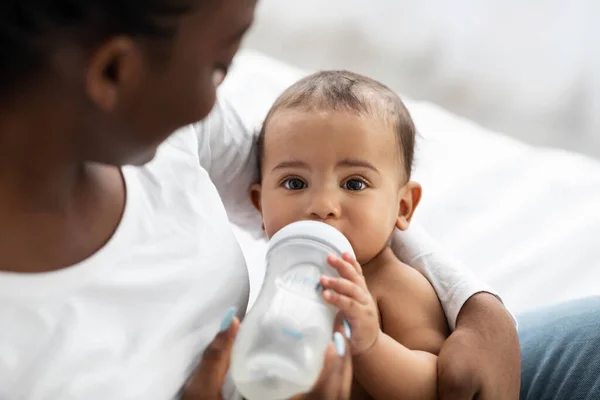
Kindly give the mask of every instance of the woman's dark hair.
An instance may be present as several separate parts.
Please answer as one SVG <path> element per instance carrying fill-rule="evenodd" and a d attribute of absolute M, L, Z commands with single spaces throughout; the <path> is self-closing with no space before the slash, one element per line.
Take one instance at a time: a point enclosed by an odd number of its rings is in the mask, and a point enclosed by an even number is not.
<path fill-rule="evenodd" d="M 91 46 L 111 36 L 118 35 L 128 35 L 136 37 L 167 38 L 174 34 L 176 27 L 176 18 L 190 10 L 190 0 L 0 0 L 0 96 L 4 96 L 7 92 L 19 87 L 40 72 L 51 54 L 67 41 L 83 45 Z"/>

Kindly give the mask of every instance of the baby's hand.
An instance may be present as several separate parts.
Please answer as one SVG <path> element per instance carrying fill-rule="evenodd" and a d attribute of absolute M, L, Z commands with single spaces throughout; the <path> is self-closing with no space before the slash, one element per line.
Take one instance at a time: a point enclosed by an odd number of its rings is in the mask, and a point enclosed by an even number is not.
<path fill-rule="evenodd" d="M 359 355 L 370 349 L 376 342 L 380 331 L 377 306 L 367 287 L 360 264 L 350 254 L 346 253 L 340 258 L 330 255 L 327 259 L 328 263 L 339 272 L 340 278 L 322 276 L 320 282 L 324 289 L 323 296 L 326 302 L 335 306 L 339 309 L 350 326 L 351 330 L 350 343 L 353 356 Z"/>

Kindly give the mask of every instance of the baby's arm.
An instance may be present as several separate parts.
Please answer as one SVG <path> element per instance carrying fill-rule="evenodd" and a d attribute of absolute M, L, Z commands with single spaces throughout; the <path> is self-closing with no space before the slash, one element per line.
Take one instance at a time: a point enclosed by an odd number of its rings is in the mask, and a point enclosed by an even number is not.
<path fill-rule="evenodd" d="M 373 286 L 377 286 L 377 305 L 373 300 L 366 286 L 361 267 L 347 256 L 342 260 L 329 260 L 332 266 L 338 270 L 342 278 L 323 278 L 321 282 L 327 290 L 324 294 L 325 300 L 339 307 L 352 328 L 351 343 L 355 378 L 373 399 L 437 399 L 437 356 L 448 333 L 447 323 L 439 301 L 432 287 L 422 275 L 392 257 L 393 262 L 383 266 Z M 378 306 L 381 319 L 382 331 L 377 318 Z"/>
<path fill-rule="evenodd" d="M 382 330 L 376 343 L 370 350 L 354 359 L 354 367 L 355 377 L 364 389 L 375 399 L 434 399 L 438 398 L 437 381 L 437 356 L 449 332 L 443 310 L 433 288 L 420 273 L 399 262 L 387 265 L 377 279 L 378 304 L 381 317 Z"/>

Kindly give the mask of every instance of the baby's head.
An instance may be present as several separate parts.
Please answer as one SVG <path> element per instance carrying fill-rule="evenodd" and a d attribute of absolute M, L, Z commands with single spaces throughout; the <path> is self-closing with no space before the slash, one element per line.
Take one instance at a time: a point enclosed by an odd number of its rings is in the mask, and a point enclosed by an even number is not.
<path fill-rule="evenodd" d="M 330 224 L 342 232 L 350 241 L 361 264 L 368 262 L 387 246 L 394 227 L 406 230 L 421 196 L 421 186 L 410 181 L 415 139 L 415 128 L 409 113 L 398 96 L 387 87 L 371 79 L 345 71 L 326 71 L 311 75 L 294 84 L 279 97 L 267 115 L 259 139 L 260 182 L 252 186 L 250 193 L 253 203 L 262 214 L 264 230 L 269 238 L 287 224 L 301 220 L 317 220 Z"/>

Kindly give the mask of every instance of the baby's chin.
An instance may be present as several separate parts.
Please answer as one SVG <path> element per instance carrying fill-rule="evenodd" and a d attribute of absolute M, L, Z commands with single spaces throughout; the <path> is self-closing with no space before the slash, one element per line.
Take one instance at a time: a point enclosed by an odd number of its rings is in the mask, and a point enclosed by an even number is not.
<path fill-rule="evenodd" d="M 354 246 L 354 244 L 350 241 L 354 251 L 356 259 L 361 266 L 366 265 L 378 256 L 380 249 L 375 250 L 371 249 L 365 249 L 358 246 Z"/>
<path fill-rule="evenodd" d="M 382 248 L 374 249 L 355 249 L 356 258 L 360 265 L 367 268 L 376 266 L 381 262 L 388 262 L 390 257 L 395 257 L 390 247 L 386 245 Z"/>
<path fill-rule="evenodd" d="M 376 259 L 377 258 L 377 254 L 360 255 L 359 253 L 356 258 L 358 262 L 361 266 L 366 266 L 372 263 L 372 261 Z"/>

